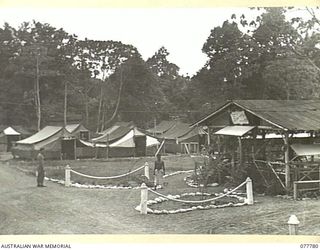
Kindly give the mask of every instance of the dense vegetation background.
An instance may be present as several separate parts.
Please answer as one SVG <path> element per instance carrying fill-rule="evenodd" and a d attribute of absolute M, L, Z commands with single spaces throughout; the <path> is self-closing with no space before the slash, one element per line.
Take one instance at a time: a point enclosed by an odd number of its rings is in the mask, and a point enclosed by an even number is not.
<path fill-rule="evenodd" d="M 220 26 L 212 29 L 202 48 L 208 59 L 205 65 L 192 77 L 179 75 L 179 67 L 167 60 L 169 53 L 163 46 L 150 58 L 144 62 L 139 52 L 134 46 L 115 41 L 79 40 L 76 35 L 67 33 L 63 29 L 35 21 L 21 24 L 20 28 L 15 28 L 6 23 L 0 31 L 0 124 L 21 124 L 39 128 L 50 123 L 54 119 L 63 118 L 65 110 L 68 118 L 76 116 L 81 117 L 87 126 L 96 131 L 102 130 L 116 121 L 134 121 L 138 126 L 145 127 L 152 126 L 154 120 L 178 118 L 187 121 L 191 121 L 203 115 L 219 103 L 229 99 L 309 99 L 320 98 L 320 68 L 319 32 L 320 22 L 317 16 L 318 9 L 303 8 L 307 18 L 292 17 L 292 13 L 298 10 L 291 8 L 263 8 L 253 20 L 248 20 L 244 15 L 238 16 L 233 15 Z M 185 51 L 186 60 L 192 60 Z"/>

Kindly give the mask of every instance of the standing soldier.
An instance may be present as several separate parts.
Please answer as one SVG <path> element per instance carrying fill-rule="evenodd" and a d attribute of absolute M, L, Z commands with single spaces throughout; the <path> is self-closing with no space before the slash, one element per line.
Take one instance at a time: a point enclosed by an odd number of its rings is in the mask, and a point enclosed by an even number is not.
<path fill-rule="evenodd" d="M 44 156 L 43 154 L 44 148 L 40 148 L 40 150 L 37 156 L 38 167 L 37 168 L 37 186 L 40 187 L 46 187 L 43 185 L 44 179 L 44 174 L 45 176 L 44 169 Z"/>
<path fill-rule="evenodd" d="M 157 186 L 160 185 L 162 186 L 163 184 L 163 177 L 165 174 L 165 167 L 164 163 L 161 159 L 161 155 L 159 153 L 157 156 L 157 160 L 155 161 L 154 170 L 154 188 L 156 191 Z"/>

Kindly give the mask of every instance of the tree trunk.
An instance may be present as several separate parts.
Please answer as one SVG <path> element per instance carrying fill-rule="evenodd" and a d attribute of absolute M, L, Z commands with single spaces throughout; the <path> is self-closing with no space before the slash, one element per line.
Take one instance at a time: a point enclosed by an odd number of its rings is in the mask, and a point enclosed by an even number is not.
<path fill-rule="evenodd" d="M 97 121 L 96 132 L 98 133 L 100 129 L 101 114 L 102 104 L 102 94 L 103 90 L 102 92 L 103 88 L 102 83 L 101 81 L 100 94 L 99 104 L 98 111 Z"/>
<path fill-rule="evenodd" d="M 40 94 L 39 77 L 39 56 L 37 53 L 36 58 L 36 88 L 35 86 L 36 92 L 35 90 L 36 97 L 36 101 L 37 117 L 38 119 L 37 124 L 37 128 L 39 132 L 41 128 L 41 111 Z"/>
<path fill-rule="evenodd" d="M 101 130 L 102 132 L 105 128 L 105 121 L 106 117 L 107 107 L 105 106 L 107 106 L 105 102 L 103 104 L 102 115 L 102 119 Z"/>
<path fill-rule="evenodd" d="M 67 83 L 65 80 L 65 85 L 64 100 L 64 127 L 68 126 L 67 125 Z"/>
<path fill-rule="evenodd" d="M 89 111 L 88 96 L 86 92 L 85 97 L 85 118 L 86 126 L 88 126 L 89 120 Z"/>
<path fill-rule="evenodd" d="M 122 72 L 122 68 L 120 64 L 120 84 L 118 97 L 115 109 L 113 113 L 111 118 L 104 124 L 106 124 L 110 123 L 116 116 L 118 112 L 119 107 L 121 99 L 121 95 L 123 84 Z"/>

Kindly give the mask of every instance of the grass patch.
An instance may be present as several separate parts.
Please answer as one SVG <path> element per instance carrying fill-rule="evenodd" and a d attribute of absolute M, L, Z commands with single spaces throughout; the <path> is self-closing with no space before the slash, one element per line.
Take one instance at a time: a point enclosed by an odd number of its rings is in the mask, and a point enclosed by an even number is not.
<path fill-rule="evenodd" d="M 153 168 L 155 159 L 152 157 L 143 157 L 139 158 L 122 158 L 100 159 L 63 160 L 51 160 L 45 161 L 45 171 L 47 177 L 61 180 L 65 179 L 65 166 L 68 165 L 74 170 L 81 173 L 93 176 L 106 177 L 124 174 L 132 171 L 142 166 L 146 163 L 147 161 L 150 167 L 150 172 L 151 180 L 149 185 L 152 185 Z M 78 175 L 73 173 L 71 175 L 72 182 L 76 182 L 81 184 L 102 185 L 131 186 L 135 186 L 139 185 L 143 182 L 146 182 L 143 168 L 133 174 L 120 178 L 108 180 L 102 180 L 84 177 Z M 187 156 L 179 156 L 175 155 L 173 156 L 164 156 L 163 159 L 164 160 L 167 174 L 178 171 L 194 169 L 194 158 Z M 16 159 L 12 159 L 9 164 L 16 165 L 25 172 L 31 173 L 36 171 L 37 165 L 37 161 L 21 161 Z"/>

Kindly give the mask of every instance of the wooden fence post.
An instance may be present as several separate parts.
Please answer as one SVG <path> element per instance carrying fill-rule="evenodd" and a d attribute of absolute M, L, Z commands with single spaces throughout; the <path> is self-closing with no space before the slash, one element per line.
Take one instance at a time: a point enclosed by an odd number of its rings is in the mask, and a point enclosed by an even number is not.
<path fill-rule="evenodd" d="M 289 218 L 288 222 L 289 230 L 289 235 L 297 235 L 298 233 L 298 226 L 300 222 L 299 221 L 295 215 L 291 215 Z"/>
<path fill-rule="evenodd" d="M 146 162 L 145 165 L 144 170 L 144 174 L 147 178 L 149 180 L 150 179 L 149 168 L 148 162 Z"/>
<path fill-rule="evenodd" d="M 148 192 L 148 188 L 145 183 L 142 183 L 141 188 L 141 198 L 140 209 L 141 209 L 140 213 L 143 214 L 147 214 L 147 208 Z"/>
<path fill-rule="evenodd" d="M 71 185 L 71 169 L 69 165 L 68 164 L 65 168 L 65 186 L 68 187 Z"/>
<path fill-rule="evenodd" d="M 252 181 L 250 177 L 249 176 L 246 180 L 246 186 L 247 200 L 247 204 L 249 205 L 253 205 L 254 201 L 253 200 L 253 194 Z"/>

